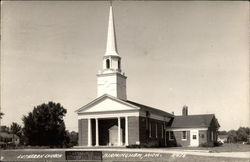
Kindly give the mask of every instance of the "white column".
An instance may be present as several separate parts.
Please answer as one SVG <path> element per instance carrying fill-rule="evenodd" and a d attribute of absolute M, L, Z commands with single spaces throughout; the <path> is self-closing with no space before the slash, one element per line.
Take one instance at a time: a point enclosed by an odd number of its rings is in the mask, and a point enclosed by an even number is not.
<path fill-rule="evenodd" d="M 99 146 L 99 129 L 98 122 L 98 118 L 95 119 L 96 123 L 96 146 Z"/>
<path fill-rule="evenodd" d="M 128 146 L 128 116 L 126 116 L 125 119 L 125 145 Z"/>
<path fill-rule="evenodd" d="M 118 146 L 121 146 L 121 121 L 119 116 L 118 119 Z"/>
<path fill-rule="evenodd" d="M 92 131 L 91 124 L 91 120 L 92 119 L 88 118 L 88 146 L 92 146 Z"/>

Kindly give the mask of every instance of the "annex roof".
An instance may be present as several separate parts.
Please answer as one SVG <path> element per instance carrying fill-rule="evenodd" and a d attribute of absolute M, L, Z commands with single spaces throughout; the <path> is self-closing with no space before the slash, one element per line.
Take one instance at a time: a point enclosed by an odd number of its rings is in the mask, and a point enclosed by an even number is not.
<path fill-rule="evenodd" d="M 195 115 L 179 116 L 175 116 L 172 120 L 169 125 L 172 128 L 193 128 L 208 127 L 210 126 L 213 120 L 215 120 L 217 126 L 219 127 L 219 125 L 217 119 L 216 119 L 214 114 L 204 114 L 200 115 Z"/>

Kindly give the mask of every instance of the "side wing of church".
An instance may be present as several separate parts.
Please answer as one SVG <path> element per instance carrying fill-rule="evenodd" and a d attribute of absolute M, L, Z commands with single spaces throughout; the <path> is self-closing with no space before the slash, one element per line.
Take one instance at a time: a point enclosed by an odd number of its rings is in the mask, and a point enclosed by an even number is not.
<path fill-rule="evenodd" d="M 79 141 L 79 146 L 87 146 L 91 147 L 100 146 L 114 146 L 143 145 L 151 144 L 155 146 L 198 146 L 203 143 L 213 143 L 217 138 L 217 132 L 219 125 L 214 115 L 195 115 L 197 116 L 188 115 L 187 107 L 183 107 L 183 116 L 175 116 L 167 112 L 148 106 L 128 100 L 126 90 L 126 80 L 127 78 L 121 69 L 121 58 L 117 51 L 113 13 L 112 6 L 110 6 L 106 52 L 103 57 L 103 66 L 101 71 L 97 75 L 97 98 L 76 111 L 78 115 Z"/>

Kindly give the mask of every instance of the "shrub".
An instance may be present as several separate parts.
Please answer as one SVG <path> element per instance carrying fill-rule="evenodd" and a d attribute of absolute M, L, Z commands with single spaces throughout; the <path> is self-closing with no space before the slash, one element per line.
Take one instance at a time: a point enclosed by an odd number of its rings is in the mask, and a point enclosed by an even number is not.
<path fill-rule="evenodd" d="M 125 147 L 129 148 L 141 148 L 141 145 L 136 144 L 132 144 Z"/>
<path fill-rule="evenodd" d="M 147 142 L 149 143 L 137 144 L 132 144 L 125 147 L 129 148 L 153 148 L 160 147 L 159 143 L 160 142 L 151 140 L 149 141 Z"/>
<path fill-rule="evenodd" d="M 213 147 L 215 145 L 213 144 L 215 143 L 208 142 L 200 144 L 200 147 Z"/>
<path fill-rule="evenodd" d="M 215 148 L 217 146 L 222 146 L 223 144 L 223 143 L 219 141 L 215 141 L 214 144 Z"/>

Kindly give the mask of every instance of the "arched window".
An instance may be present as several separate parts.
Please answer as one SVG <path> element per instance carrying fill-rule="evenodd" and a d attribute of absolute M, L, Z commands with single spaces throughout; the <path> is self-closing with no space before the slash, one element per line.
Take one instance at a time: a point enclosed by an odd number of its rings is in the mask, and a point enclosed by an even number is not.
<path fill-rule="evenodd" d="M 120 60 L 118 60 L 118 69 L 122 68 L 121 67 Z"/>
<path fill-rule="evenodd" d="M 109 69 L 110 67 L 110 60 L 108 58 L 106 61 L 106 68 Z"/>

